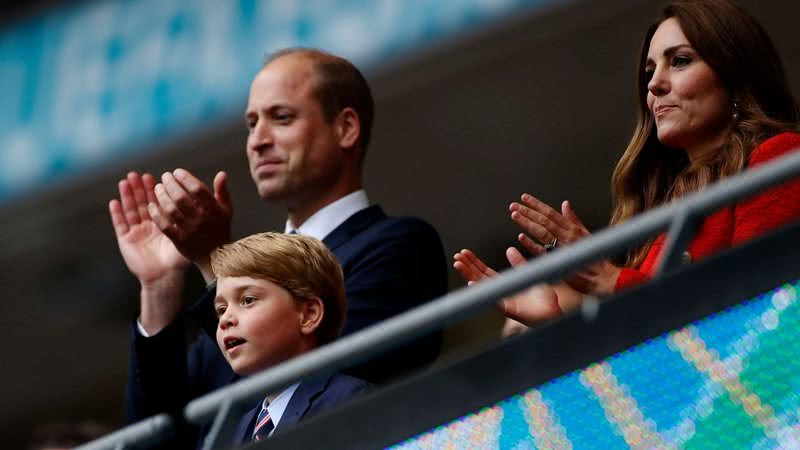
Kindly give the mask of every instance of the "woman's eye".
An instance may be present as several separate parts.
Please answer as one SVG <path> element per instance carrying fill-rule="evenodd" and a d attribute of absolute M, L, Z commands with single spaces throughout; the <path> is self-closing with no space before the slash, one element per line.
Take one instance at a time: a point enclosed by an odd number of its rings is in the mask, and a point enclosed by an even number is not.
<path fill-rule="evenodd" d="M 690 58 L 686 56 L 674 56 L 672 60 L 672 66 L 675 67 L 681 67 L 687 65 L 691 62 L 691 58 Z"/>

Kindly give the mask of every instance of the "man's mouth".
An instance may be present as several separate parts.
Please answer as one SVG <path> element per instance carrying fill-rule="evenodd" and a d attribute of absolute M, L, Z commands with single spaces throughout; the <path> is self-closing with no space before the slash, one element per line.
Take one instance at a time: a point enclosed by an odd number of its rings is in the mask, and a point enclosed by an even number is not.
<path fill-rule="evenodd" d="M 226 337 L 223 342 L 226 350 L 229 350 L 238 346 L 246 342 L 246 340 L 241 338 L 235 337 Z"/>

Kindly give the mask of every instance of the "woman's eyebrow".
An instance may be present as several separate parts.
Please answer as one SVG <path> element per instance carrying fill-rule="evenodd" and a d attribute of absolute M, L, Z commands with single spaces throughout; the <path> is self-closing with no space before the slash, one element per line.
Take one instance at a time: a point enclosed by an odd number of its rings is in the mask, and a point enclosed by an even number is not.
<path fill-rule="evenodd" d="M 668 57 L 674 55 L 677 51 L 684 47 L 692 49 L 690 48 L 692 47 L 688 44 L 680 44 L 678 45 L 673 46 L 666 48 L 663 52 L 663 56 Z"/>

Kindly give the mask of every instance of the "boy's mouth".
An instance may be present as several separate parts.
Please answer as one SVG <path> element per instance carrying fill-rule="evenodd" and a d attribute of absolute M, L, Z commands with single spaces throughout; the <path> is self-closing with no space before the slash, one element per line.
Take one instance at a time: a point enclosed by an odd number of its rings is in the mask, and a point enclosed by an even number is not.
<path fill-rule="evenodd" d="M 229 350 L 238 346 L 246 342 L 246 340 L 238 337 L 226 337 L 223 341 L 226 350 Z"/>

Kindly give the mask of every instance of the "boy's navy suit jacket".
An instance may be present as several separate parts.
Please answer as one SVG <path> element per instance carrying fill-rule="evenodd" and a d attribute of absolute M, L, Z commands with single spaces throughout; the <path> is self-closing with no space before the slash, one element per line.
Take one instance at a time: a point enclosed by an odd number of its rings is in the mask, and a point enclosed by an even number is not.
<path fill-rule="evenodd" d="M 353 215 L 322 240 L 336 256 L 343 269 L 348 306 L 347 319 L 342 334 L 349 334 L 445 294 L 447 287 L 447 272 L 442 245 L 437 233 L 430 225 L 419 219 L 408 217 L 387 217 L 379 206 L 371 206 Z M 134 323 L 132 328 L 131 357 L 126 394 L 126 403 L 129 420 L 133 422 L 164 411 L 179 414 L 188 401 L 228 384 L 237 378 L 217 347 L 215 338 L 217 319 L 213 309 L 215 290 L 211 290 L 155 336 L 145 338 L 139 334 Z M 436 332 L 360 366 L 344 370 L 348 374 L 376 383 L 429 364 L 438 356 L 441 344 L 441 332 Z M 190 347 L 187 355 L 183 320 L 188 317 L 199 322 L 204 330 Z"/>
<path fill-rule="evenodd" d="M 273 433 L 281 432 L 293 426 L 302 420 L 323 412 L 364 392 L 370 385 L 362 380 L 340 374 L 336 374 L 325 378 L 302 382 L 294 392 L 278 424 Z M 237 426 L 232 445 L 238 445 L 251 442 L 256 420 L 261 407 L 260 401 L 254 408 L 243 415 Z"/>

